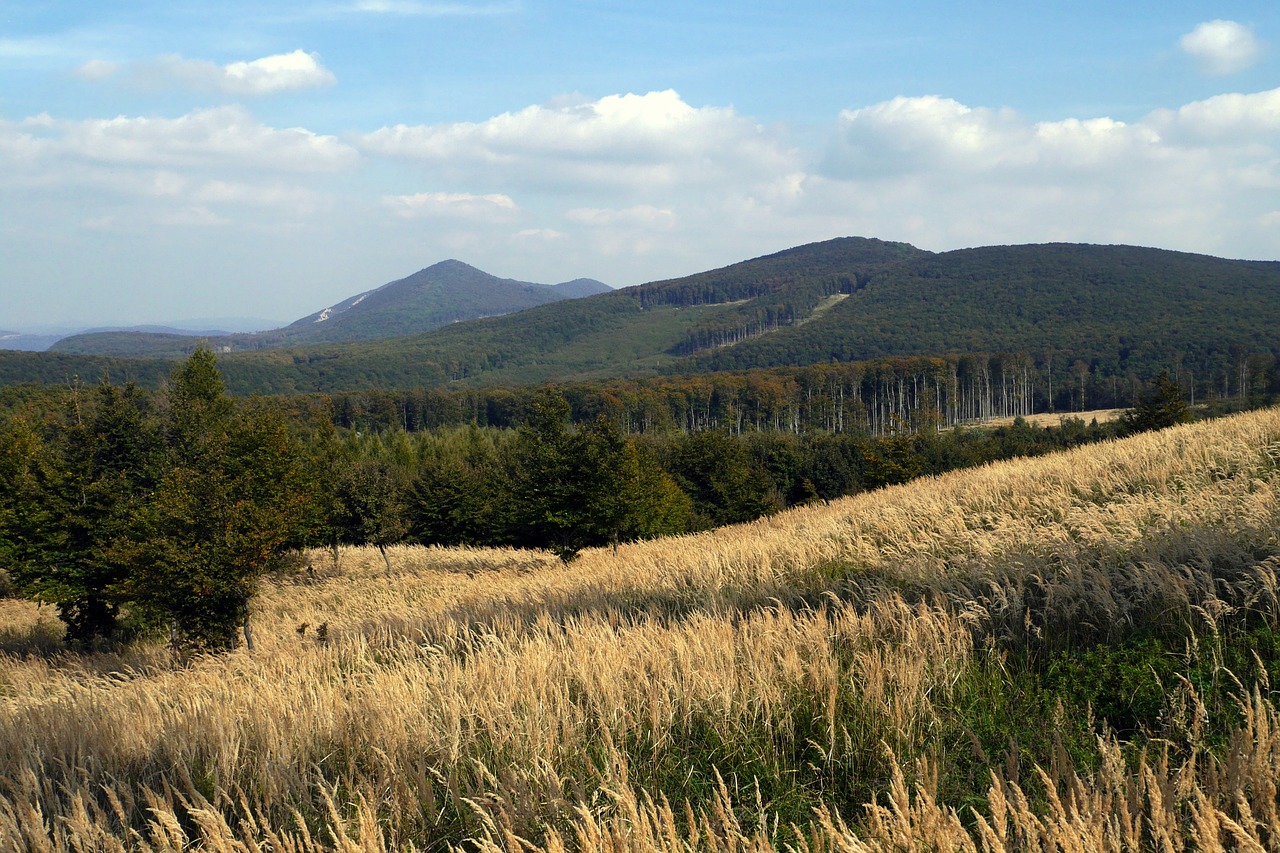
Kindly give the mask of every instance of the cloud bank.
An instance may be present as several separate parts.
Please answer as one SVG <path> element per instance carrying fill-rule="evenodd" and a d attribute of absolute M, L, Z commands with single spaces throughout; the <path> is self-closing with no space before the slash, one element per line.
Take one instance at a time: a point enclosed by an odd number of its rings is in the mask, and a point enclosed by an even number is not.
<path fill-rule="evenodd" d="M 901 97 L 843 110 L 801 145 L 785 127 L 767 126 L 729 107 L 690 104 L 673 90 L 560 99 L 468 123 L 397 125 L 338 136 L 265 123 L 244 106 L 215 107 L 171 118 L 125 117 L 73 120 L 42 115 L 0 124 L 0 195 L 24 219 L 0 226 L 0 250 L 13 255 L 24 244 L 60 233 L 74 246 L 77 232 L 112 236 L 113 245 L 182 245 L 220 260 L 226 248 L 259 246 L 281 268 L 268 286 L 335 275 L 335 268 L 386 269 L 387 277 L 451 255 L 518 279 L 556 281 L 587 274 L 618 286 L 690 273 L 803 243 L 849 234 L 904 240 L 933 251 L 975 245 L 1058 241 L 1138 244 L 1235 257 L 1275 259 L 1280 241 L 1280 90 L 1221 95 L 1163 109 L 1128 122 L 1105 116 L 1073 116 L 1038 122 L 1007 108 L 969 104 L 937 95 Z M 336 298 L 371 283 L 362 278 L 334 284 Z M 244 80 L 259 72 L 245 62 Z M 271 63 L 261 73 L 283 73 Z"/>

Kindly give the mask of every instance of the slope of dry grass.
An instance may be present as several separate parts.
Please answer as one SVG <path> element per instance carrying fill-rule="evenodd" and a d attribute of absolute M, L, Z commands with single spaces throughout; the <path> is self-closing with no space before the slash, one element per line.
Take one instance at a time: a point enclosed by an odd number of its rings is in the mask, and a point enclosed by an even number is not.
<path fill-rule="evenodd" d="M 568 567 L 544 554 L 501 550 L 393 549 L 391 578 L 372 549 L 307 554 L 311 571 L 269 583 L 253 606 L 256 649 L 178 666 L 157 646 L 83 657 L 60 654 L 50 611 L 7 601 L 0 614 L 0 848 L 20 850 L 417 850 L 464 842 L 489 849 L 657 850 L 1120 849 L 1277 849 L 1276 793 L 1280 724 L 1266 678 L 1239 672 L 1235 704 L 1225 708 L 1190 683 L 1170 683 L 1158 739 L 1139 742 L 1074 720 L 1053 720 L 1052 701 L 1018 723 L 1050 745 L 1021 762 L 994 754 L 975 721 L 1022 682 L 1012 666 L 1145 633 L 1185 643 L 1171 649 L 1191 663 L 1213 656 L 1198 639 L 1276 627 L 1280 413 L 1271 411 L 936 478 L 703 534 L 587 552 Z M 1052 732 L 1074 726 L 1087 736 L 1054 745 Z M 961 782 L 982 794 L 978 801 L 953 802 Z"/>

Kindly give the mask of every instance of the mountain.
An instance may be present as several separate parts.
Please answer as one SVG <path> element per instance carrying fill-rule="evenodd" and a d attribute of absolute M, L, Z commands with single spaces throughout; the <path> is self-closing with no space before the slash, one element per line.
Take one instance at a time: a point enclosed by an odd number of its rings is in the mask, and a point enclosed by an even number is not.
<path fill-rule="evenodd" d="M 540 305 L 612 290 L 606 284 L 590 279 L 577 279 L 557 285 L 538 284 L 496 277 L 456 260 L 443 261 L 409 276 L 356 295 L 300 319 L 282 328 L 252 334 L 182 333 L 168 329 L 87 333 L 65 338 L 50 348 L 58 352 L 126 357 L 180 357 L 204 338 L 218 351 L 229 352 L 396 337 L 424 332 L 459 321 L 512 313 Z"/>
<path fill-rule="evenodd" d="M 694 372 L 866 360 L 909 355 L 987 352 L 1062 352 L 1123 372 L 1126 367 L 1146 369 L 1158 363 L 1175 371 L 1181 362 L 1206 366 L 1235 346 L 1266 352 L 1276 347 L 1275 324 L 1280 321 L 1280 263 L 1232 260 L 1149 248 L 1072 244 L 986 247 L 915 255 L 905 262 L 887 267 L 860 286 L 836 296 L 828 310 L 766 330 L 757 322 L 754 334 L 728 346 L 716 346 L 710 329 L 699 329 L 681 350 L 691 356 L 681 369 Z M 738 314 L 752 314 L 748 304 Z"/>
<path fill-rule="evenodd" d="M 469 387 L 787 367 L 891 358 L 973 353 L 1025 353 L 1052 383 L 1081 365 L 1094 377 L 1149 378 L 1162 370 L 1184 371 L 1202 382 L 1237 370 L 1250 353 L 1264 361 L 1280 354 L 1273 331 L 1280 326 L 1280 263 L 1231 260 L 1148 248 L 1067 244 L 986 247 L 933 254 L 906 244 L 863 238 L 844 238 L 795 248 L 696 275 L 537 306 L 515 314 L 453 323 L 426 333 L 376 340 L 302 344 L 265 352 L 230 353 L 219 360 L 229 386 L 239 392 L 287 393 L 382 388 Z M 0 383 L 45 372 L 38 360 L 18 365 L 0 360 Z M 379 290 L 325 320 L 354 323 L 365 302 L 380 303 Z M 110 369 L 144 375 L 149 362 L 113 363 Z M 57 366 L 64 376 L 74 365 L 63 361 Z M 82 376 L 94 370 L 94 362 L 83 362 Z"/>
<path fill-rule="evenodd" d="M 226 336 L 236 333 L 228 330 L 251 331 L 276 327 L 279 323 L 258 318 L 224 317 L 175 321 L 167 325 L 148 325 L 96 327 L 90 328 L 53 325 L 34 326 L 23 331 L 0 331 L 0 349 L 31 351 L 46 351 L 59 342 L 72 336 L 97 335 L 95 340 L 104 341 L 111 335 L 120 333 L 152 335 L 175 335 L 196 339 Z"/>
<path fill-rule="evenodd" d="M 0 349 L 30 351 L 43 351 L 64 336 L 59 334 L 37 334 L 12 331 L 0 330 Z"/>

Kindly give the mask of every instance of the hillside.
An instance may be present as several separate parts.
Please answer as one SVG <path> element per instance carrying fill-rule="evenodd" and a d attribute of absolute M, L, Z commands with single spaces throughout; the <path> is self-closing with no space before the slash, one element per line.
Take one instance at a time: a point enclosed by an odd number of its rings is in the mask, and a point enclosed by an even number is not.
<path fill-rule="evenodd" d="M 342 343 L 300 344 L 265 352 L 231 353 L 220 362 L 230 387 L 240 393 L 468 387 L 628 377 L 858 362 L 870 359 L 981 353 L 1016 355 L 1025 366 L 1023 397 L 1045 400 L 1062 392 L 1070 370 L 1084 370 L 1093 383 L 1148 379 L 1165 370 L 1218 393 L 1245 394 L 1274 357 L 1274 329 L 1280 326 L 1280 263 L 1239 261 L 1152 249 L 1064 244 L 993 247 L 932 254 L 904 244 L 859 238 L 845 238 L 803 246 L 696 275 L 537 306 L 519 313 L 455 323 L 424 334 Z M 301 336 L 329 323 L 359 328 L 364 304 L 391 304 L 394 292 L 372 291 L 355 307 L 288 327 Z M 61 381 L 67 365 L 55 376 L 37 361 L 20 366 L 0 354 L 0 381 Z M 99 371 L 96 362 L 84 361 L 81 376 Z M 1091 402 L 1116 406 L 1119 392 L 1112 388 L 1111 399 Z"/>
<path fill-rule="evenodd" d="M 295 574 L 268 580 L 250 611 L 257 649 L 175 664 L 159 646 L 141 643 L 112 654 L 66 655 L 48 613 L 23 602 L 0 601 L 0 835 L 12 849 L 292 850 L 296 851 L 474 849 L 489 853 L 828 850 L 1266 850 L 1280 832 L 1280 716 L 1273 687 L 1279 680 L 1280 412 L 1272 410 L 939 477 L 693 536 L 590 550 L 568 566 L 541 552 L 392 548 L 390 579 L 375 548 L 309 552 Z"/>
<path fill-rule="evenodd" d="M 1030 353 L 1043 373 L 1056 361 L 1060 378 L 1077 359 L 1104 376 L 1186 370 L 1201 377 L 1232 370 L 1238 351 L 1270 353 L 1280 318 L 1280 264 L 1237 261 L 1134 247 L 1057 245 L 987 248 L 931 255 L 906 245 L 852 238 L 806 246 L 686 278 L 655 283 L 411 337 L 348 348 L 293 352 L 297 388 L 380 387 L 431 387 L 453 382 L 487 385 L 818 364 L 952 353 Z M 250 356 L 226 361 L 227 377 L 239 387 L 254 387 L 250 374 L 266 375 L 262 361 Z M 273 370 L 273 381 L 291 384 L 286 374 Z"/>
<path fill-rule="evenodd" d="M 1160 362 L 1175 368 L 1181 362 L 1204 363 L 1233 344 L 1264 350 L 1273 348 L 1275 323 L 1280 322 L 1280 263 L 1238 261 L 1137 247 L 1050 244 L 978 248 L 916 257 L 885 270 L 814 321 L 694 356 L 682 369 L 697 371 L 865 360 L 893 356 L 973 352 L 1058 351 L 1101 360 L 1118 370 Z"/>
<path fill-rule="evenodd" d="M 447 260 L 372 290 L 362 292 L 298 320 L 286 327 L 250 334 L 194 333 L 118 331 L 79 334 L 59 340 L 51 349 L 57 352 L 106 356 L 176 358 L 190 352 L 202 338 L 221 353 L 304 345 L 391 338 L 424 332 L 464 320 L 507 314 L 544 304 L 609 291 L 608 285 L 585 278 L 553 286 L 499 278 L 456 260 Z"/>

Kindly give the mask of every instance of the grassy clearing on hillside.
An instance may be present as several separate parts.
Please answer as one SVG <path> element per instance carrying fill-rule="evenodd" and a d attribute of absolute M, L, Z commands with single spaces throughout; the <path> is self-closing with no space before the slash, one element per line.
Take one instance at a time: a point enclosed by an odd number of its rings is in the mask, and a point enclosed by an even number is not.
<path fill-rule="evenodd" d="M 1127 409 L 1112 408 L 1086 411 L 1082 412 L 1050 412 L 1040 413 L 1024 416 L 1023 420 L 1030 425 L 1043 428 L 1060 426 L 1063 421 L 1070 419 L 1078 419 L 1087 423 L 1095 421 L 1101 424 L 1116 420 Z M 989 427 L 1012 426 L 1015 421 L 1014 416 L 983 421 L 981 425 Z"/>
<path fill-rule="evenodd" d="M 157 645 L 86 657 L 61 654 L 51 612 L 9 601 L 0 611 L 0 848 L 20 850 L 366 851 L 416 849 L 679 851 L 965 849 L 1278 849 L 1280 725 L 1271 685 L 1280 679 L 1280 412 L 1268 411 L 930 479 L 703 534 L 588 551 L 568 566 L 541 552 L 392 548 L 393 578 L 374 549 L 310 553 L 300 574 L 269 584 L 253 605 L 256 649 L 176 666 Z"/>

